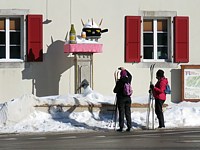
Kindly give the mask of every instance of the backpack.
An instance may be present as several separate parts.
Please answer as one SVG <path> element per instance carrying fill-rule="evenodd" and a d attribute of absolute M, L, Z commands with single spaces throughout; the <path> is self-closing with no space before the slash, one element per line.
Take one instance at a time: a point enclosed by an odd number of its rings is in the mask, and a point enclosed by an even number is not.
<path fill-rule="evenodd" d="M 131 96 L 133 92 L 132 88 L 130 83 L 125 83 L 124 85 L 123 94 L 127 96 Z"/>
<path fill-rule="evenodd" d="M 171 89 L 168 83 L 166 86 L 165 93 L 167 94 L 171 94 Z"/>

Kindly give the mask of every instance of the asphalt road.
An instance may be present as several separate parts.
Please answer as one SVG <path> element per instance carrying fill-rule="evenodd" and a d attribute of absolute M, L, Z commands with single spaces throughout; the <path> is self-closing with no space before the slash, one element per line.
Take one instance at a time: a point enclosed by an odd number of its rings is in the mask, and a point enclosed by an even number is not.
<path fill-rule="evenodd" d="M 41 134 L 43 133 L 31 134 L 0 134 L 0 150 L 80 150 L 84 149 L 85 150 L 107 149 L 118 150 L 116 149 L 123 150 L 135 149 L 144 150 L 171 150 L 175 149 L 186 150 L 194 150 L 192 149 L 200 150 L 200 128 L 188 128 L 184 129 L 179 129 L 145 130 L 134 130 L 130 132 L 126 132 L 120 133 L 113 131 L 101 131 L 97 132 L 77 133 L 48 133 Z"/>

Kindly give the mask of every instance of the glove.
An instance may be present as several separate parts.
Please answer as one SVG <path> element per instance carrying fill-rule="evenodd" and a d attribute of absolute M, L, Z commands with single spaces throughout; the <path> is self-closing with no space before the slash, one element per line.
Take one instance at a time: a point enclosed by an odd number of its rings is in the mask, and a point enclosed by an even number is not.
<path fill-rule="evenodd" d="M 154 85 L 152 83 L 150 86 L 151 91 L 152 90 L 154 89 Z"/>

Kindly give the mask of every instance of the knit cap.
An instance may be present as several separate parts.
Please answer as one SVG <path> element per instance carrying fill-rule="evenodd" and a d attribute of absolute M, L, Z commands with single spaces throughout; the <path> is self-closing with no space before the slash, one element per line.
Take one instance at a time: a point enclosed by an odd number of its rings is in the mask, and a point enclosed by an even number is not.
<path fill-rule="evenodd" d="M 127 74 L 126 70 L 122 70 L 120 73 L 120 75 L 122 78 L 127 76 Z"/>

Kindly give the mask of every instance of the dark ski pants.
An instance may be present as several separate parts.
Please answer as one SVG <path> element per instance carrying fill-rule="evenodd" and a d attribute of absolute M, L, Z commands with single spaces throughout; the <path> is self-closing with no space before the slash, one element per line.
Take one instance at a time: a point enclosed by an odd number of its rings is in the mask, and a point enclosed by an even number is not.
<path fill-rule="evenodd" d="M 131 122 L 131 99 L 129 98 L 125 99 L 123 99 L 119 100 L 117 106 L 118 104 L 119 116 L 119 126 L 122 130 L 124 126 L 124 116 L 125 116 L 127 123 L 127 128 L 131 128 L 132 127 Z"/>
<path fill-rule="evenodd" d="M 155 99 L 155 112 L 159 121 L 159 127 L 165 127 L 164 122 L 164 117 L 162 107 L 165 101 L 166 100 Z"/>

